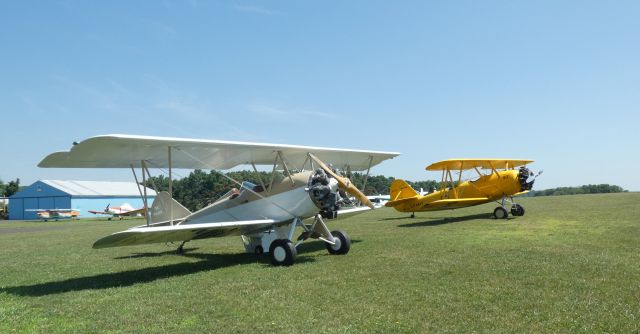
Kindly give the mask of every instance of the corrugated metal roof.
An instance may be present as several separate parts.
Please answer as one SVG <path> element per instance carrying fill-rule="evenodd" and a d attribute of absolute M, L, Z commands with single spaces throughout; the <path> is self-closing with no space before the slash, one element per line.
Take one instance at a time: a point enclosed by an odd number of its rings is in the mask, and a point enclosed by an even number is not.
<path fill-rule="evenodd" d="M 73 196 L 140 196 L 140 193 L 135 182 L 123 182 L 101 181 L 81 181 L 45 180 L 41 180 L 43 183 L 60 190 Z M 147 194 L 150 196 L 155 196 L 156 194 L 154 190 L 147 188 Z"/>

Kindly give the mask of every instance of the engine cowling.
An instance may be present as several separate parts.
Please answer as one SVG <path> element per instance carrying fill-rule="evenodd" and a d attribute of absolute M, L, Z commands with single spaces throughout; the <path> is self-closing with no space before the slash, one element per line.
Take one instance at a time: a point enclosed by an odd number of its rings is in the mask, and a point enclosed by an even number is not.
<path fill-rule="evenodd" d="M 337 180 L 329 175 L 323 170 L 323 169 L 317 168 L 310 177 L 308 183 L 308 192 L 314 204 L 318 207 L 323 218 L 332 219 L 337 217 L 337 212 L 340 207 L 340 203 L 342 199 L 338 192 L 339 187 Z"/>
<path fill-rule="evenodd" d="M 518 176 L 518 180 L 521 186 L 521 191 L 531 190 L 533 186 L 535 179 L 535 178 L 530 181 L 528 181 L 530 177 L 534 177 L 534 173 L 529 169 L 523 166 L 519 168 Z"/>

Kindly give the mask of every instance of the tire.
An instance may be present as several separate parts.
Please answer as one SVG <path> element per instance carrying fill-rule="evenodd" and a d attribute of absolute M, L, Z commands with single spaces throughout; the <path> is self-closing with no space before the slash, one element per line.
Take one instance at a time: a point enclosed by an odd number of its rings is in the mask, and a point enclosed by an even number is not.
<path fill-rule="evenodd" d="M 520 205 L 518 204 L 514 204 L 511 208 L 511 214 L 514 216 L 523 216 L 525 212 L 524 208 Z"/>
<path fill-rule="evenodd" d="M 296 249 L 290 241 L 286 239 L 277 239 L 272 242 L 269 249 L 269 255 L 271 259 L 271 263 L 275 266 L 289 266 L 294 264 L 297 253 Z"/>
<path fill-rule="evenodd" d="M 329 253 L 333 255 L 343 255 L 348 253 L 350 249 L 351 244 L 351 240 L 349 236 L 344 231 L 340 230 L 336 230 L 331 232 L 332 235 L 336 241 L 335 245 L 331 245 L 330 243 L 324 243 Z"/>
<path fill-rule="evenodd" d="M 508 216 L 508 212 L 502 207 L 498 207 L 494 210 L 493 214 L 495 219 L 506 219 Z"/>
<path fill-rule="evenodd" d="M 255 247 L 254 252 L 257 255 L 262 255 L 264 252 L 263 246 L 259 245 Z"/>

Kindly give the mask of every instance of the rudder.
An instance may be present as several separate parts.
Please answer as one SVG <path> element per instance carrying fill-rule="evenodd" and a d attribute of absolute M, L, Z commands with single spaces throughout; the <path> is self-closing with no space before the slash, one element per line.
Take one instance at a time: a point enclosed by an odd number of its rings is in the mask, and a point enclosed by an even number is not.
<path fill-rule="evenodd" d="M 154 225 L 156 223 L 167 222 L 171 220 L 181 220 L 192 214 L 191 212 L 181 204 L 171 197 L 169 193 L 165 191 L 160 191 L 157 195 L 150 209 L 151 221 Z"/>
<path fill-rule="evenodd" d="M 385 205 L 390 207 L 394 206 L 399 203 L 407 201 L 407 200 L 417 198 L 419 194 L 405 181 L 400 179 L 395 179 L 392 183 L 390 187 L 390 201 Z"/>

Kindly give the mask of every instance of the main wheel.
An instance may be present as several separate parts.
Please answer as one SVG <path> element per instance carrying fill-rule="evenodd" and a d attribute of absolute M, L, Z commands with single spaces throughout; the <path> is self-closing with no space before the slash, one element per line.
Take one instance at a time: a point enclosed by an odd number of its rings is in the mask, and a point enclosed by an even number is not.
<path fill-rule="evenodd" d="M 294 264 L 297 253 L 296 249 L 290 241 L 286 239 L 277 239 L 272 242 L 269 249 L 269 253 L 271 261 L 274 266 L 289 266 Z"/>
<path fill-rule="evenodd" d="M 502 207 L 498 207 L 494 210 L 493 214 L 495 219 L 506 219 L 508 216 L 507 210 Z"/>
<path fill-rule="evenodd" d="M 348 253 L 350 249 L 351 242 L 350 238 L 347 233 L 341 230 L 336 230 L 331 232 L 331 233 L 335 240 L 335 244 L 325 243 L 327 249 L 330 254 L 337 255 L 343 255 Z"/>
<path fill-rule="evenodd" d="M 511 212 L 513 216 L 523 216 L 525 212 L 524 208 L 522 206 L 518 204 L 514 204 L 511 208 Z"/>

